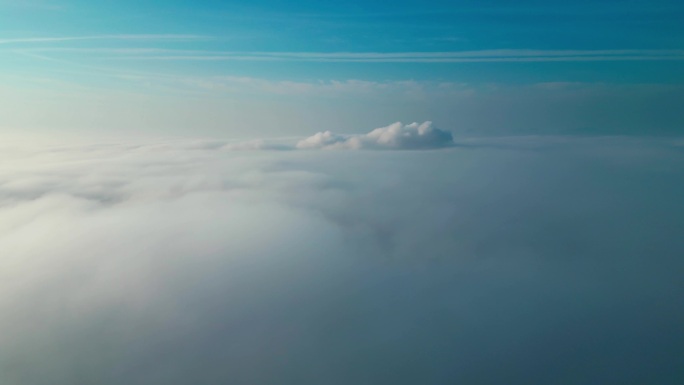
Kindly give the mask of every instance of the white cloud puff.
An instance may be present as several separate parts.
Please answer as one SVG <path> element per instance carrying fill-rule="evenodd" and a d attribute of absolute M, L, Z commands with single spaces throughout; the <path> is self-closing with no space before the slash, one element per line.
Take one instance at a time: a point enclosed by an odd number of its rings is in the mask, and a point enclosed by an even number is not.
<path fill-rule="evenodd" d="M 358 135 L 338 135 L 329 131 L 321 132 L 300 141 L 295 146 L 299 149 L 400 149 L 404 150 L 417 149 L 430 149 L 447 147 L 454 144 L 452 133 L 434 127 L 429 120 L 421 124 L 413 123 L 407 125 L 397 122 L 385 127 L 377 128 L 366 134 Z"/>

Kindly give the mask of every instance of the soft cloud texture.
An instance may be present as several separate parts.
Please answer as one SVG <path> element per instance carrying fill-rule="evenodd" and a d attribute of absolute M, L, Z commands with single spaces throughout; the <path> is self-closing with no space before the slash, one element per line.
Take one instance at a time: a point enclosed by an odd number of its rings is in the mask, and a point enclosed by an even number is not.
<path fill-rule="evenodd" d="M 0 382 L 7 385 L 144 384 L 380 384 L 681 383 L 684 376 L 680 358 L 684 353 L 682 268 L 684 216 L 684 152 L 670 140 L 613 138 L 523 137 L 465 140 L 466 145 L 438 151 L 229 151 L 223 143 L 177 141 L 147 144 L 57 146 L 4 144 L 0 155 Z"/>
<path fill-rule="evenodd" d="M 421 124 L 415 123 L 404 125 L 399 121 L 388 126 L 375 129 L 365 135 L 340 135 L 334 134 L 330 131 L 320 132 L 316 134 L 298 142 L 296 146 L 299 149 L 426 149 L 447 147 L 454 144 L 452 134 L 434 127 L 429 120 Z"/>

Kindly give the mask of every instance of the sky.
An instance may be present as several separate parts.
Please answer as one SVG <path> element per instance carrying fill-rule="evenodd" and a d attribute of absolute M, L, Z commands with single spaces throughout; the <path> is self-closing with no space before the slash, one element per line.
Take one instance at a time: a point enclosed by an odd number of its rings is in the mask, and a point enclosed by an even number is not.
<path fill-rule="evenodd" d="M 628 384 L 684 384 L 684 280 L 684 35 L 684 4 L 680 1 L 443 1 L 295 1 L 241 2 L 173 0 L 0 0 L 0 385 L 156 385 L 225 384 L 237 385 Z"/>
<path fill-rule="evenodd" d="M 434 121 L 438 126 L 470 136 L 533 134 L 583 134 L 672 135 L 681 131 L 682 112 L 678 105 L 684 94 L 684 32 L 681 26 L 684 8 L 680 1 L 520 1 L 514 5 L 501 1 L 392 2 L 366 1 L 333 2 L 299 1 L 226 2 L 222 1 L 139 1 L 1 0 L 0 5 L 0 98 L 4 115 L 0 127 L 5 132 L 74 133 L 82 135 L 172 135 L 247 138 L 312 134 L 327 127 L 340 132 L 360 133 L 398 121 Z"/>

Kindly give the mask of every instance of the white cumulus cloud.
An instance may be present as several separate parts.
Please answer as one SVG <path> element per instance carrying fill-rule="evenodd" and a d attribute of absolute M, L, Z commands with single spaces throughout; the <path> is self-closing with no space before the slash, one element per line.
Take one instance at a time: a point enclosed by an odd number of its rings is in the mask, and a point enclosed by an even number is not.
<path fill-rule="evenodd" d="M 433 126 L 432 122 L 427 121 L 421 124 L 413 123 L 407 125 L 397 122 L 385 127 L 377 128 L 366 134 L 358 135 L 339 135 L 328 131 L 320 132 L 298 142 L 296 148 L 301 149 L 428 149 L 448 147 L 454 144 L 452 133 L 440 129 Z"/>

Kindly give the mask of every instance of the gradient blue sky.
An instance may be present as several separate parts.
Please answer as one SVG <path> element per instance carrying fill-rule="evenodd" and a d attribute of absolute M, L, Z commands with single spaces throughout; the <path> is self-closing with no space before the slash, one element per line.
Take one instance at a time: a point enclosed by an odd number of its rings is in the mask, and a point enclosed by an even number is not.
<path fill-rule="evenodd" d="M 677 134 L 684 120 L 678 105 L 684 95 L 684 4 L 680 1 L 518 1 L 445 1 L 428 3 L 413 1 L 288 2 L 150 1 L 0 0 L 0 100 L 5 107 L 2 130 L 73 130 L 101 132 L 143 132 L 229 136 L 296 135 L 327 128 L 358 132 L 399 120 L 433 120 L 438 126 L 472 135 L 530 133 L 604 133 Z"/>

